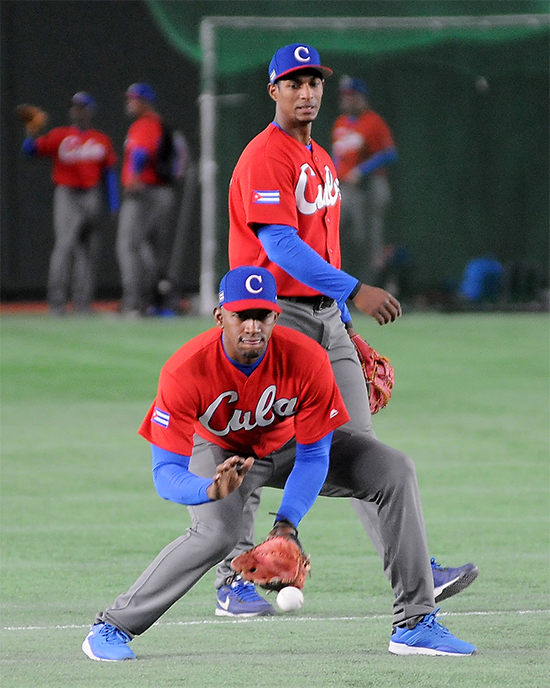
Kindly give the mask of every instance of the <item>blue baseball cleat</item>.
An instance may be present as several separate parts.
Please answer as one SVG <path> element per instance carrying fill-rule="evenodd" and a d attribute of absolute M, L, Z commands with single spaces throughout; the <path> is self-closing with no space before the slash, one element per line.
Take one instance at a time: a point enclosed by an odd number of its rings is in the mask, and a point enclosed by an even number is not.
<path fill-rule="evenodd" d="M 92 626 L 91 630 L 82 645 L 82 650 L 90 659 L 98 661 L 119 661 L 136 659 L 135 655 L 131 649 L 126 645 L 131 639 L 126 633 L 109 624 L 104 623 L 100 623 Z"/>
<path fill-rule="evenodd" d="M 432 613 L 427 616 L 412 629 L 396 627 L 392 634 L 389 646 L 389 652 L 398 655 L 469 656 L 476 652 L 476 647 L 455 637 L 449 630 L 437 622 L 436 618 L 439 608 Z"/>
<path fill-rule="evenodd" d="M 434 590 L 435 602 L 438 603 L 460 592 L 470 585 L 477 577 L 479 572 L 478 567 L 471 563 L 455 568 L 440 566 L 433 557 L 431 561 L 432 572 L 434 581 Z"/>
<path fill-rule="evenodd" d="M 258 594 L 253 583 L 243 580 L 241 576 L 235 576 L 232 581 L 229 578 L 227 584 L 219 588 L 217 592 L 217 606 L 215 612 L 217 616 L 249 617 L 275 615 L 276 612 L 273 606 Z"/>

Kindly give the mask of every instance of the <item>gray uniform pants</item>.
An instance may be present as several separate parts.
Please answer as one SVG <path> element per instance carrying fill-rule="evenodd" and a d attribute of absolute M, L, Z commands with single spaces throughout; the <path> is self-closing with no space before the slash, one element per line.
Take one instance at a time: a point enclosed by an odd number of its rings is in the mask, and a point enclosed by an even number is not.
<path fill-rule="evenodd" d="M 143 305 L 151 305 L 158 282 L 165 274 L 170 256 L 172 233 L 172 221 L 175 203 L 175 191 L 170 185 L 150 185 L 137 192 L 124 195 L 120 211 L 117 241 L 117 252 L 122 282 L 122 310 L 126 312 L 140 310 Z"/>
<path fill-rule="evenodd" d="M 72 281 L 72 300 L 75 311 L 85 313 L 91 311 L 95 286 L 96 268 L 100 244 L 100 223 L 103 212 L 102 190 L 100 186 L 89 189 L 77 189 L 65 186 L 57 186 L 54 191 L 53 216 L 55 242 L 50 261 L 48 284 L 48 300 L 51 310 L 55 312 L 63 312 L 68 301 Z"/>
<path fill-rule="evenodd" d="M 378 262 L 383 255 L 384 237 L 384 221 L 387 208 L 391 200 L 391 189 L 386 175 L 372 173 L 356 185 L 341 182 L 341 216 L 340 223 L 343 260 L 343 269 L 356 276 L 364 283 L 375 284 L 378 272 Z"/>
<path fill-rule="evenodd" d="M 414 465 L 408 456 L 378 441 L 373 434 L 357 430 L 351 421 L 335 431 L 331 451 L 329 474 L 320 494 L 331 497 L 355 497 L 362 504 L 372 503 L 377 513 L 380 537 L 384 550 L 384 561 L 395 596 L 393 607 L 393 623 L 398 624 L 432 612 L 434 607 L 433 581 L 428 552 L 421 504 Z M 97 615 L 96 622 L 111 623 L 132 637 L 144 632 L 206 573 L 233 550 L 241 537 L 243 512 L 250 494 L 262 486 L 282 488 L 292 468 L 295 456 L 294 440 L 262 460 L 257 460 L 238 490 L 222 500 L 189 508 L 193 525 L 181 536 L 165 547 L 127 592 L 118 596 L 111 607 Z M 316 339 L 328 345 L 334 367 L 340 371 L 341 379 L 359 379 L 350 351 L 349 338 L 339 320 L 339 311 L 334 305 L 320 317 L 310 313 L 311 324 L 317 318 Z M 212 477 L 218 464 L 233 453 L 196 437 L 189 470 L 200 476 Z M 294 314 L 297 318 L 302 305 L 297 305 Z"/>

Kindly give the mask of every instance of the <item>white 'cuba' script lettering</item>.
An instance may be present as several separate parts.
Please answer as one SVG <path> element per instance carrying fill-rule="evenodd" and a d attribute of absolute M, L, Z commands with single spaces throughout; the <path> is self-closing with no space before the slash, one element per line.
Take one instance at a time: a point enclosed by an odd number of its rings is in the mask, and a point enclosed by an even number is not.
<path fill-rule="evenodd" d="M 365 138 L 358 132 L 350 131 L 342 127 L 343 128 L 337 128 L 334 133 L 335 139 L 333 146 L 334 153 L 338 156 L 344 156 L 347 152 L 360 150 L 365 145 Z"/>
<path fill-rule="evenodd" d="M 98 142 L 93 139 L 89 139 L 82 143 L 79 137 L 71 135 L 64 138 L 61 143 L 58 150 L 58 155 L 61 161 L 69 164 L 77 162 L 90 162 L 102 160 L 106 155 L 106 149 L 103 143 Z"/>
<path fill-rule="evenodd" d="M 325 166 L 325 185 L 317 184 L 317 194 L 314 202 L 307 201 L 305 195 L 308 181 L 308 177 L 315 177 L 316 175 L 314 170 L 308 163 L 304 163 L 300 169 L 300 174 L 295 191 L 295 196 L 298 210 L 303 214 L 310 215 L 323 208 L 335 205 L 339 198 L 340 193 L 339 188 L 339 180 L 334 178 L 328 166 Z"/>
<path fill-rule="evenodd" d="M 211 426 L 217 410 L 221 408 L 222 404 L 231 405 L 236 403 L 239 399 L 237 391 L 227 391 L 220 394 L 208 407 L 203 415 L 199 417 L 200 423 L 213 434 L 220 437 L 239 430 L 252 430 L 257 427 L 266 427 L 272 424 L 277 416 L 282 418 L 294 415 L 297 403 L 297 397 L 276 399 L 277 390 L 275 385 L 270 385 L 262 393 L 258 401 L 253 416 L 251 411 L 242 411 L 236 407 L 225 428 L 218 430 Z"/>

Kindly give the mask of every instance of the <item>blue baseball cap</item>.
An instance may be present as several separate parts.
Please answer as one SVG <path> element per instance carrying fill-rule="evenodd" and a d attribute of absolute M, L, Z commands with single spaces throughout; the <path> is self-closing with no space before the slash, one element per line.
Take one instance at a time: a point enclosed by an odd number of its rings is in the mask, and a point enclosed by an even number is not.
<path fill-rule="evenodd" d="M 369 97 L 369 88 L 363 80 L 359 78 L 355 78 L 348 76 L 343 76 L 341 80 L 339 85 L 340 91 L 346 93 L 357 92 Z"/>
<path fill-rule="evenodd" d="M 327 67 L 321 66 L 320 54 L 311 46 L 305 44 L 295 43 L 286 46 L 276 51 L 270 63 L 268 71 L 270 84 L 273 84 L 279 79 L 295 71 L 311 68 L 319 71 L 324 78 L 332 75 L 333 71 Z"/>
<path fill-rule="evenodd" d="M 97 106 L 94 100 L 91 95 L 83 91 L 81 91 L 74 94 L 71 99 L 71 104 L 76 105 L 85 106 L 93 109 Z"/>
<path fill-rule="evenodd" d="M 275 278 L 267 269 L 253 266 L 242 266 L 232 270 L 225 274 L 220 283 L 219 290 L 219 306 L 231 311 L 238 312 L 251 309 L 264 309 L 281 313 L 281 309 L 277 302 Z"/>
<path fill-rule="evenodd" d="M 126 91 L 126 96 L 129 97 L 139 98 L 153 102 L 157 101 L 156 100 L 156 95 L 154 90 L 149 84 L 143 83 L 132 83 Z"/>

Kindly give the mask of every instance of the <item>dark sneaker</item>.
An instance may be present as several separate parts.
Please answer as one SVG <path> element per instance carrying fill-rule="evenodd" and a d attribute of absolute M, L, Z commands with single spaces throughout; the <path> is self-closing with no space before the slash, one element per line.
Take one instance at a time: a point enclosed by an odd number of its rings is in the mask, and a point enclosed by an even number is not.
<path fill-rule="evenodd" d="M 102 623 L 93 625 L 88 635 L 82 645 L 82 650 L 90 659 L 98 661 L 119 661 L 136 659 L 135 655 L 131 649 L 126 645 L 131 640 L 128 635 L 110 624 Z"/>
<path fill-rule="evenodd" d="M 254 583 L 243 580 L 240 576 L 236 576 L 231 582 L 218 589 L 217 596 L 217 606 L 214 614 L 221 616 L 229 616 L 250 617 L 270 615 L 275 615 L 276 612 L 273 606 L 257 593 Z"/>
<path fill-rule="evenodd" d="M 438 603 L 460 592 L 470 585 L 477 577 L 479 572 L 478 567 L 471 563 L 455 568 L 440 566 L 433 557 L 431 563 L 434 582 L 434 588 L 435 602 Z"/>
<path fill-rule="evenodd" d="M 476 648 L 472 645 L 455 637 L 449 630 L 437 622 L 436 617 L 438 608 L 432 614 L 428 615 L 412 629 L 396 627 L 392 634 L 389 646 L 389 652 L 398 655 L 416 655 L 469 656 L 476 652 Z"/>

